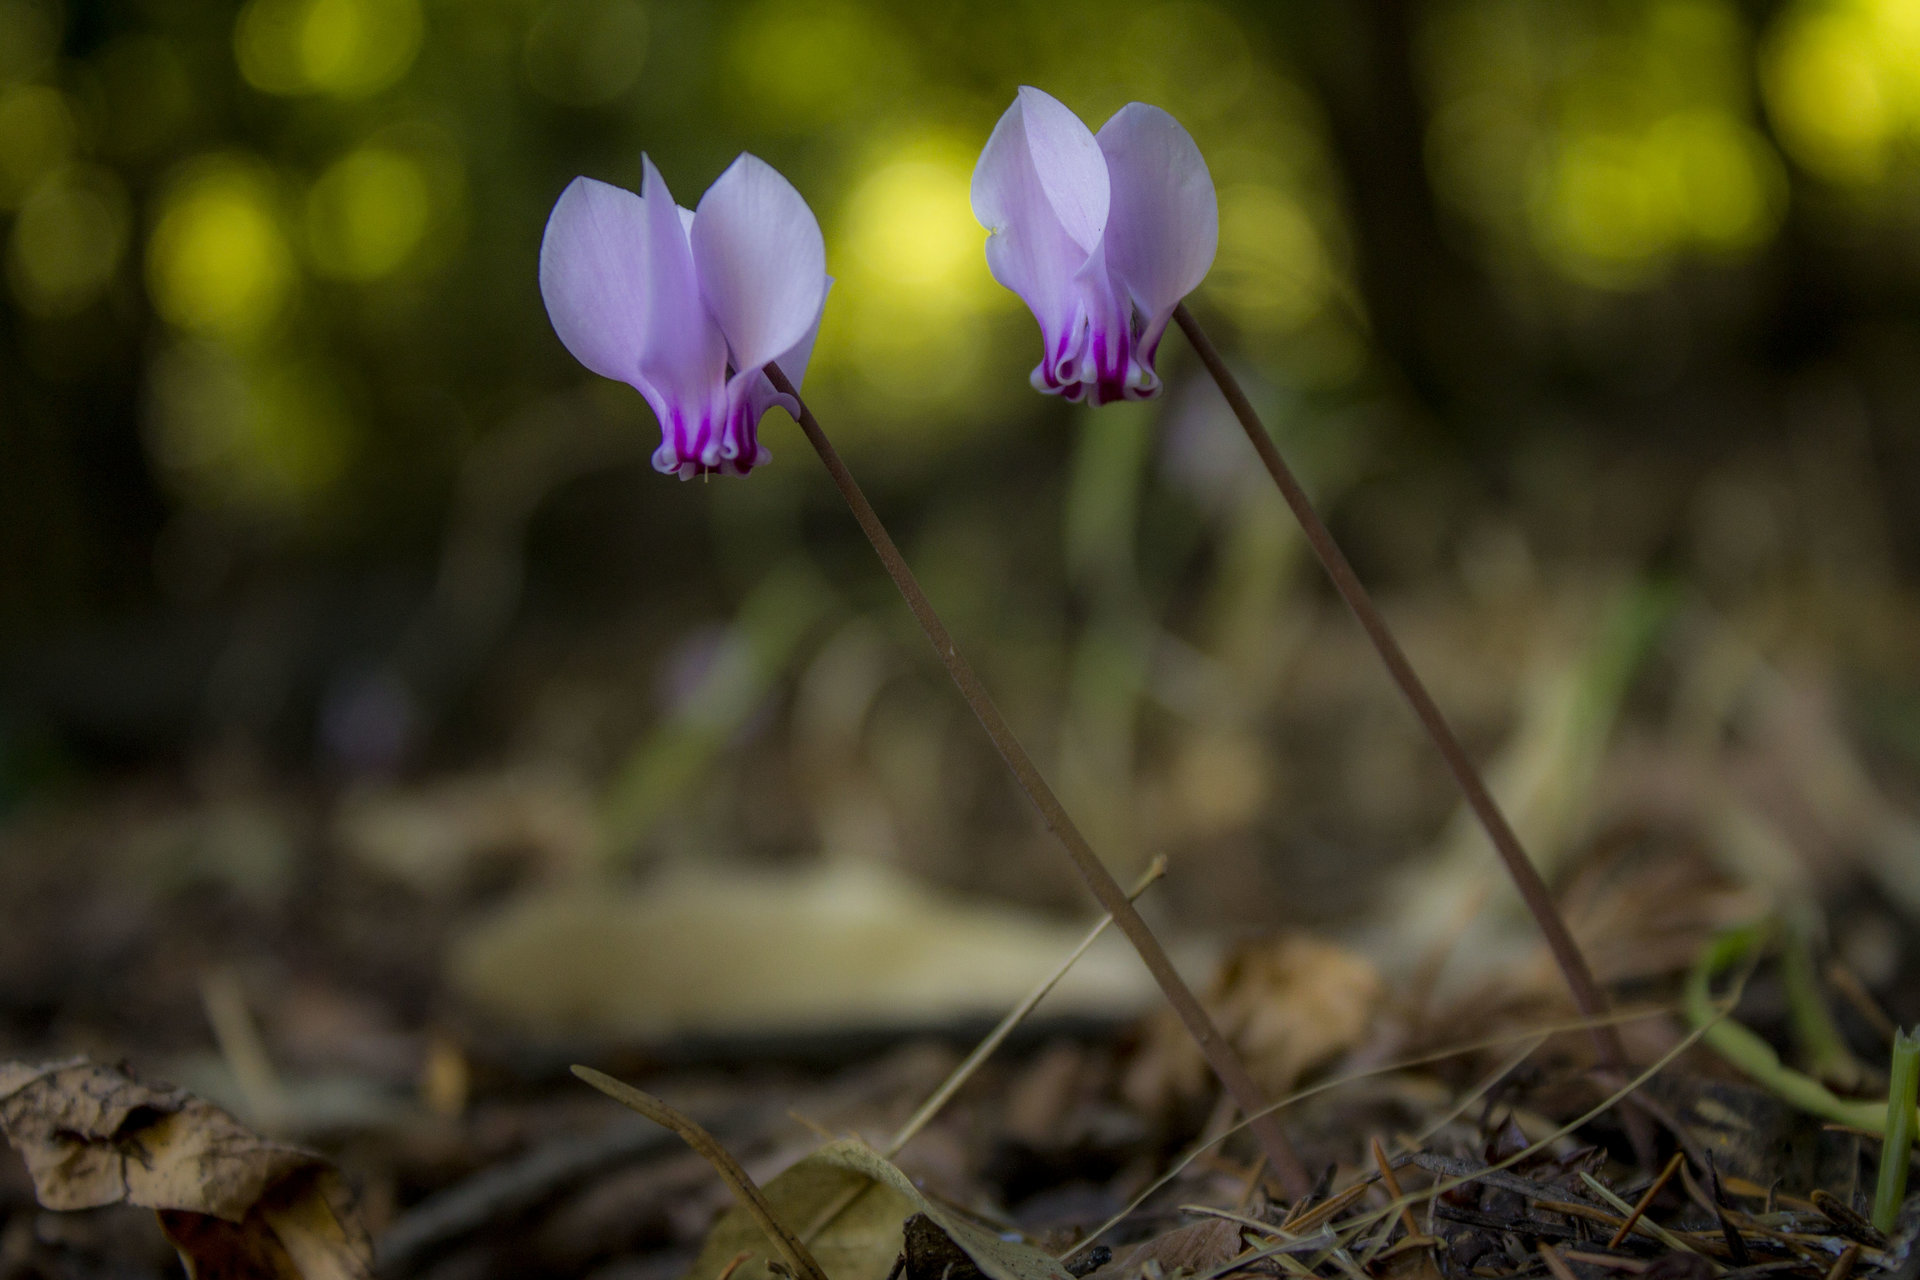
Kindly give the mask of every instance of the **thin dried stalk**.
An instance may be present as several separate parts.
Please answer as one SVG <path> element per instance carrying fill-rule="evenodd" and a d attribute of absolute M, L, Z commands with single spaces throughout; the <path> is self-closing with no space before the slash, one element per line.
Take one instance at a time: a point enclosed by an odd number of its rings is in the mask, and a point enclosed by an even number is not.
<path fill-rule="evenodd" d="M 652 1121 L 672 1131 L 712 1165 L 746 1211 L 755 1219 L 797 1280 L 829 1280 L 804 1244 L 775 1217 L 762 1191 L 728 1151 L 696 1121 L 657 1098 L 593 1068 L 577 1065 L 570 1069 L 580 1079 Z"/>

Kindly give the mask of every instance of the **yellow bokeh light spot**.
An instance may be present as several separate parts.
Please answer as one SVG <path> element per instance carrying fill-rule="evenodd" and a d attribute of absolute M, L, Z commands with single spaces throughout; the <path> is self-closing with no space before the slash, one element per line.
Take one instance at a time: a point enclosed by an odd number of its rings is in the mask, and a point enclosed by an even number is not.
<path fill-rule="evenodd" d="M 63 95 L 55 88 L 37 85 L 23 85 L 0 89 L 0 208 L 15 208 L 42 176 L 60 164 L 74 148 L 76 130 L 73 116 Z"/>
<path fill-rule="evenodd" d="M 156 308 L 165 319 L 181 328 L 233 340 L 246 339 L 267 327 L 286 305 L 296 282 L 294 262 L 276 212 L 270 180 L 258 165 L 236 157 L 204 157 L 173 183 L 165 198 L 147 251 L 147 279 Z"/>
<path fill-rule="evenodd" d="M 54 174 L 28 197 L 16 214 L 8 248 L 7 275 L 24 310 L 47 317 L 72 314 L 87 307 L 109 284 L 124 254 L 129 232 L 129 201 L 123 185 L 111 171 L 90 166 L 76 167 Z"/>
<path fill-rule="evenodd" d="M 1563 149 L 1558 164 L 1543 173 L 1535 205 L 1536 232 L 1545 248 L 1576 274 L 1593 283 L 1636 284 L 1648 266 L 1671 246 L 1673 201 L 1665 183 L 1668 175 L 1644 163 L 1642 149 L 1631 136 L 1595 133 L 1572 138 Z"/>
<path fill-rule="evenodd" d="M 921 158 L 911 154 L 885 164 L 859 183 L 848 204 L 847 225 L 850 242 L 866 272 L 902 287 L 946 295 L 978 285 L 984 232 L 972 214 L 970 199 L 970 173 L 954 156 Z"/>
<path fill-rule="evenodd" d="M 1536 239 L 1558 264 L 1586 283 L 1624 287 L 1642 283 L 1677 249 L 1690 244 L 1718 250 L 1746 249 L 1763 242 L 1776 229 L 1783 204 L 1784 183 L 1772 153 L 1756 135 L 1726 112 L 1699 110 L 1671 114 L 1640 134 L 1585 132 L 1564 142 L 1555 165 L 1543 171 L 1532 209 Z"/>
<path fill-rule="evenodd" d="M 237 18 L 234 39 L 236 56 L 243 76 L 256 88 L 279 95 L 323 93 L 350 98 L 369 96 L 397 82 L 410 68 L 418 52 L 423 34 L 423 17 L 417 0 L 250 0 Z"/>
<path fill-rule="evenodd" d="M 1487 0 L 1456 0 L 1428 30 L 1428 61 L 1439 92 L 1427 149 L 1439 193 L 1492 232 L 1489 249 L 1501 254 L 1515 238 L 1525 238 L 1550 267 L 1581 284 L 1630 289 L 1652 283 L 1688 250 L 1730 255 L 1763 244 L 1778 228 L 1787 193 L 1782 166 L 1769 141 L 1749 124 L 1749 27 L 1730 0 L 1653 0 L 1637 5 L 1560 6 Z"/>
<path fill-rule="evenodd" d="M 431 220 L 429 185 L 418 163 L 399 151 L 370 145 L 354 151 L 332 165 L 313 186 L 306 204 L 306 231 L 314 263 L 323 273 L 352 280 L 369 281 L 391 274 L 407 262 L 424 241 Z"/>
<path fill-rule="evenodd" d="M 1828 178 L 1847 181 L 1871 181 L 1881 176 L 1892 119 L 1870 33 L 1846 15 L 1830 13 L 1811 16 L 1781 32 L 1765 64 L 1767 97 L 1786 145 L 1802 164 Z"/>
<path fill-rule="evenodd" d="M 829 307 L 838 322 L 822 330 L 824 363 L 852 368 L 869 391 L 899 407 L 925 407 L 949 400 L 976 376 L 985 348 L 978 321 L 986 309 L 1004 304 L 986 269 L 983 250 L 986 233 L 973 217 L 969 194 L 974 151 L 958 139 L 933 135 L 885 149 L 874 166 L 854 186 L 841 218 L 842 233 L 832 241 L 846 246 L 847 257 L 834 265 L 845 277 Z"/>
<path fill-rule="evenodd" d="M 1676 201 L 1676 231 L 1710 247 L 1731 250 L 1746 249 L 1764 242 L 1776 229 L 1783 210 L 1785 182 L 1776 156 L 1752 131 L 1725 113 L 1700 111 L 1677 114 L 1657 124 L 1647 139 L 1653 163 L 1671 171 L 1671 190 Z"/>

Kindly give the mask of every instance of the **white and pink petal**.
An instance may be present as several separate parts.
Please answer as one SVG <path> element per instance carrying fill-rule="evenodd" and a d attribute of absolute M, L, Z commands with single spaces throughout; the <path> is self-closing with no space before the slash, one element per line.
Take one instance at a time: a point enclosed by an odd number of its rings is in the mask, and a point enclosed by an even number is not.
<path fill-rule="evenodd" d="M 1141 339 L 1149 358 L 1175 306 L 1202 281 L 1214 261 L 1218 240 L 1218 211 L 1214 187 L 1205 161 L 1188 131 L 1163 109 L 1132 102 L 1115 114 L 1100 131 L 1097 139 L 1106 159 L 1111 185 L 1111 207 L 1105 239 L 1109 265 L 1128 290 L 1145 318 Z"/>
<path fill-rule="evenodd" d="M 785 177 L 756 157 L 742 153 L 701 197 L 689 237 L 703 301 L 725 338 L 737 372 L 755 370 L 793 348 L 818 321 L 826 290 L 824 243 L 819 226 L 805 200 Z"/>
<path fill-rule="evenodd" d="M 1109 219 L 1110 191 L 1106 160 L 1094 135 L 1075 113 L 1050 95 L 1032 86 L 1020 87 L 1013 110 L 1017 112 L 1022 136 L 1045 198 L 1063 229 L 1084 251 L 1091 252 L 1099 242 Z"/>
<path fill-rule="evenodd" d="M 993 278 L 1025 300 L 1042 329 L 1043 357 L 1032 378 L 1037 389 L 1057 394 L 1073 381 L 1060 375 L 1062 366 L 1071 364 L 1084 340 L 1085 320 L 1084 291 L 1076 281 L 1101 246 L 1098 231 L 1085 243 L 1066 227 L 1034 151 L 1033 135 L 1040 134 L 1051 162 L 1066 156 L 1067 167 L 1080 169 L 1072 184 L 1053 176 L 1052 186 L 1071 195 L 1073 185 L 1105 187 L 1104 163 L 1094 143 L 1090 166 L 1085 152 L 1062 141 L 1069 132 L 1055 117 L 1062 112 L 1083 134 L 1087 131 L 1064 107 L 1042 93 L 1024 90 L 998 121 L 975 168 L 970 195 L 977 219 L 990 231 L 985 250 Z M 1064 202 L 1082 237 L 1095 227 L 1090 194 L 1081 200 Z M 1044 117 L 1041 129 L 1029 128 L 1029 108 Z M 1096 212 L 1102 225 L 1106 216 L 1103 197 Z"/>
<path fill-rule="evenodd" d="M 632 384 L 640 377 L 640 360 L 645 341 L 649 287 L 643 246 L 647 216 L 641 196 L 587 177 L 578 177 L 563 191 L 547 222 L 540 247 L 538 283 L 556 335 L 581 364 L 598 375 Z"/>

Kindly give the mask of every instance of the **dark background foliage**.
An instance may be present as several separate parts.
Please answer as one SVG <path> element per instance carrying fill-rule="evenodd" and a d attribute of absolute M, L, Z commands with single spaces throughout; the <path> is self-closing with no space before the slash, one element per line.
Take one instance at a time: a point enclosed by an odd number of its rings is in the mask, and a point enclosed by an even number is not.
<path fill-rule="evenodd" d="M 1329 800 L 1311 689 L 1262 720 L 1178 692 L 1218 679 L 1271 710 L 1282 685 L 1243 682 L 1303 611 L 1327 604 L 1176 337 L 1162 353 L 1171 392 L 1154 405 L 1090 414 L 1031 394 L 1032 322 L 988 277 L 965 194 L 976 150 L 1019 83 L 1043 85 L 1094 123 L 1135 97 L 1172 109 L 1208 155 L 1222 199 L 1221 257 L 1192 303 L 1243 367 L 1367 576 L 1398 598 L 1466 602 L 1415 647 L 1443 667 L 1501 654 L 1533 625 L 1502 612 L 1516 600 L 1603 599 L 1619 582 L 1670 583 L 1720 611 L 1747 608 L 1856 646 L 1889 743 L 1912 742 L 1909 601 L 1920 535 L 1908 496 L 1920 473 L 1920 11 L 1905 0 L 1379 0 L 947 3 L 607 0 L 0 0 L 0 443 L 0 805 L 29 807 L 119 775 L 176 775 L 230 757 L 326 785 L 537 758 L 585 781 L 617 847 L 637 850 L 738 786 L 753 813 L 714 820 L 749 849 L 837 840 L 797 817 L 815 786 L 780 753 L 806 747 L 809 686 L 855 690 L 857 751 L 908 828 L 943 823 L 914 804 L 935 791 L 991 827 L 1024 823 L 937 683 L 796 432 L 769 420 L 775 463 L 746 482 L 676 484 L 647 470 L 654 426 L 636 394 L 589 379 L 553 338 L 536 293 L 535 254 L 547 209 L 577 172 L 633 186 L 646 148 L 685 203 L 745 148 L 789 173 L 822 218 L 836 284 L 809 393 L 1017 717 L 1084 800 L 1132 813 L 1156 768 L 1199 779 L 1194 823 L 1248 831 Z M 1362 847 L 1445 812 L 1447 791 L 1423 755 L 1372 740 L 1358 755 L 1392 778 L 1389 817 L 1286 825 L 1294 846 Z M 1462 676 L 1468 730 L 1484 748 L 1511 727 L 1512 666 Z M 1303 754 L 1285 799 L 1231 782 Z"/>

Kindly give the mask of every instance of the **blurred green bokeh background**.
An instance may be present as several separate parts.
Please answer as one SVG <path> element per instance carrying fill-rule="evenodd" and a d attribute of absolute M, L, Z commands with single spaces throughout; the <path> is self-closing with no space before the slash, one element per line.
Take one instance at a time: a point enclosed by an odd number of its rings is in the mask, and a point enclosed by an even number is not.
<path fill-rule="evenodd" d="M 743 148 L 784 170 L 820 214 L 836 281 L 808 391 L 1024 729 L 1128 857 L 1168 830 L 1240 830 L 1272 818 L 1276 638 L 1319 585 L 1176 337 L 1165 345 L 1166 398 L 1091 414 L 1032 394 L 1033 323 L 988 276 L 966 193 L 976 151 L 1021 82 L 1044 86 L 1094 125 L 1132 98 L 1165 105 L 1195 134 L 1222 204 L 1219 263 L 1191 302 L 1241 364 L 1368 575 L 1392 594 L 1429 591 L 1486 606 L 1455 638 L 1466 656 L 1505 662 L 1501 603 L 1560 584 L 1675 576 L 1726 608 L 1783 584 L 1835 583 L 1903 601 L 1920 552 L 1920 0 L 1316 0 L 1253 2 L 730 0 L 0 0 L 0 806 L 30 804 L 107 770 L 154 768 L 237 749 L 296 776 L 385 777 L 511 758 L 553 761 L 600 796 L 611 848 L 642 848 L 714 787 L 750 803 L 721 822 L 747 845 L 860 845 L 860 803 L 797 824 L 842 738 L 865 741 L 863 773 L 960 871 L 963 841 L 931 834 L 954 806 L 1024 823 L 943 690 L 796 432 L 766 423 L 776 462 L 746 482 L 678 485 L 646 469 L 656 430 L 636 393 L 589 379 L 553 338 L 537 296 L 535 256 L 547 209 L 575 173 L 635 186 L 644 147 L 686 204 Z M 1445 813 L 1447 789 L 1414 739 L 1352 778 L 1389 816 Z M 1453 705 L 1497 741 L 1506 702 L 1462 677 Z M 1172 802 L 1136 786 L 1155 750 Z M 751 742 L 786 742 L 782 773 Z M 1140 825 L 1150 801 L 1183 816 Z"/>

